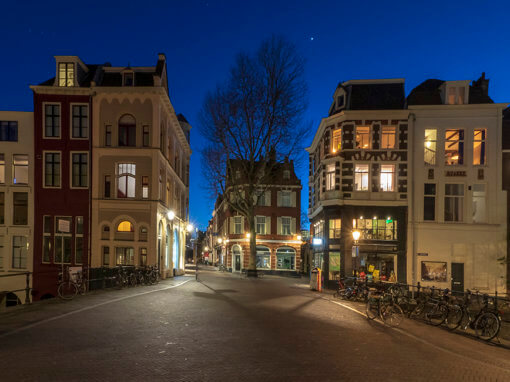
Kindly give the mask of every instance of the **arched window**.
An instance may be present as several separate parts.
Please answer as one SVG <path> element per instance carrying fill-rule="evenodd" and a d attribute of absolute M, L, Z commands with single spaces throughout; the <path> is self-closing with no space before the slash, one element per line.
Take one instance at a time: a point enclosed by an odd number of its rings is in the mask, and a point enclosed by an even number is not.
<path fill-rule="evenodd" d="M 261 246 L 257 246 L 256 249 L 256 268 L 259 269 L 271 269 L 270 252 L 269 248 Z"/>
<path fill-rule="evenodd" d="M 117 227 L 117 232 L 134 232 L 133 225 L 128 221 L 121 221 Z"/>
<path fill-rule="evenodd" d="M 102 226 L 101 235 L 101 239 L 104 240 L 109 240 L 110 236 L 110 227 L 108 225 L 104 225 Z"/>
<path fill-rule="evenodd" d="M 276 268 L 282 270 L 295 270 L 295 259 L 296 253 L 294 249 L 290 247 L 282 247 L 277 249 L 276 254 Z"/>
<path fill-rule="evenodd" d="M 117 190 L 118 188 L 117 197 L 120 198 L 134 198 L 136 189 L 136 165 L 131 163 L 119 163 L 117 166 Z"/>
<path fill-rule="evenodd" d="M 135 119 L 132 115 L 126 114 L 119 119 L 118 126 L 118 138 L 119 146 L 132 146 L 132 147 L 136 146 L 136 123 Z"/>
<path fill-rule="evenodd" d="M 148 234 L 148 230 L 147 227 L 143 226 L 141 226 L 139 230 L 139 241 L 147 241 Z"/>

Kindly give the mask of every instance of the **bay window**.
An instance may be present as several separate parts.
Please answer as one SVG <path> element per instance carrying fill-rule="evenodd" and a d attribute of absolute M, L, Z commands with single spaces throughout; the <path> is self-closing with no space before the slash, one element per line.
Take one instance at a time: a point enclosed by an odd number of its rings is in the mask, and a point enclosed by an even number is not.
<path fill-rule="evenodd" d="M 357 191 L 366 191 L 368 190 L 369 178 L 369 165 L 367 164 L 356 164 L 355 167 L 355 180 L 354 178 L 355 185 L 354 189 Z"/>

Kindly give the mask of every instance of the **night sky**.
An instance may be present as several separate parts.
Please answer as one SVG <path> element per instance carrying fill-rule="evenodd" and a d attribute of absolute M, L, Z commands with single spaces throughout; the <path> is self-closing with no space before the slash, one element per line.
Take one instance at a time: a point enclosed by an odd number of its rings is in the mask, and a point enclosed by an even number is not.
<path fill-rule="evenodd" d="M 495 102 L 510 101 L 510 12 L 507 1 L 275 1 L 187 1 L 95 2 L 4 1 L 0 7 L 1 74 L 0 110 L 33 111 L 32 93 L 28 87 L 54 76 L 54 55 L 77 55 L 87 64 L 110 62 L 115 66 L 155 66 L 158 52 L 164 52 L 167 56 L 170 96 L 176 112 L 184 114 L 193 126 L 191 137 L 190 220 L 204 230 L 211 215 L 213 202 L 204 188 L 199 155 L 203 142 L 198 130 L 198 115 L 206 92 L 225 79 L 237 52 L 255 50 L 263 39 L 273 34 L 283 35 L 295 44 L 306 60 L 306 77 L 309 83 L 309 109 L 303 122 L 311 126 L 310 136 L 304 146 L 309 144 L 322 117 L 326 117 L 337 83 L 351 79 L 386 78 L 406 78 L 406 93 L 427 78 L 450 80 L 477 79 L 484 70 L 490 81 L 489 93 Z M 298 174 L 303 182 L 302 207 L 305 212 L 308 204 L 307 165 L 302 165 Z"/>

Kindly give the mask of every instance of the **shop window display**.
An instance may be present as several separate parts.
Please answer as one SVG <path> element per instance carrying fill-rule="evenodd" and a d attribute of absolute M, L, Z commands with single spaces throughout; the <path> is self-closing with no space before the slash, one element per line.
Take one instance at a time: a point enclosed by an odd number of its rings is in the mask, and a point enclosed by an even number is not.
<path fill-rule="evenodd" d="M 390 219 L 354 219 L 353 224 L 353 228 L 359 230 L 361 233 L 361 239 L 368 240 L 397 240 L 397 221 Z"/>

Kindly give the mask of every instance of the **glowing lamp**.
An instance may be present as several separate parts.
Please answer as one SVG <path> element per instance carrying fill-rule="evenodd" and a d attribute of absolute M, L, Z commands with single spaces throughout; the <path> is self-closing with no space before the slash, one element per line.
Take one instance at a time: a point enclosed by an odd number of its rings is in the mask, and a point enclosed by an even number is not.
<path fill-rule="evenodd" d="M 188 224 L 186 228 L 188 232 L 191 232 L 193 230 L 193 226 L 192 224 Z"/>
<path fill-rule="evenodd" d="M 167 216 L 169 220 L 173 220 L 175 217 L 175 215 L 174 210 L 173 212 L 172 210 L 168 212 L 167 215 Z"/>
<path fill-rule="evenodd" d="M 352 235 L 355 242 L 357 242 L 359 239 L 361 235 L 360 231 L 355 230 L 355 231 L 352 232 Z"/>

